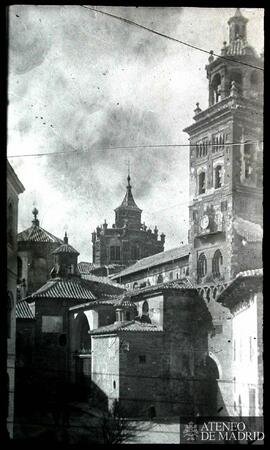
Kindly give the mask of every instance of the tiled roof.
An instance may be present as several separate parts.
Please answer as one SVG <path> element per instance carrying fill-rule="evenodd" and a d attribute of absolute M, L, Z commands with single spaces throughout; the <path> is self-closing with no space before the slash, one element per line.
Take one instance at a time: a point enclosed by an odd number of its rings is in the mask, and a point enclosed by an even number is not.
<path fill-rule="evenodd" d="M 78 263 L 78 269 L 81 274 L 90 274 L 92 270 L 98 267 L 96 264 L 88 262 L 82 262 L 82 261 Z"/>
<path fill-rule="evenodd" d="M 79 255 L 79 251 L 78 253 L 71 245 L 65 243 L 63 244 L 52 252 L 52 254 L 67 253 L 76 254 L 74 255 Z"/>
<path fill-rule="evenodd" d="M 257 269 L 253 269 L 244 271 L 243 272 L 239 272 L 236 276 L 226 287 L 220 294 L 216 299 L 217 302 L 223 303 L 226 298 L 230 296 L 234 288 L 241 280 L 246 279 L 262 279 L 263 275 L 263 271 L 262 267 Z M 235 300 L 237 300 L 236 295 Z M 254 286 L 255 288 L 255 283 Z"/>
<path fill-rule="evenodd" d="M 91 306 L 106 305 L 116 306 L 121 304 L 122 300 L 122 296 L 108 296 L 107 298 L 103 298 L 86 303 L 70 307 L 69 310 L 76 310 L 80 308 L 83 308 Z"/>
<path fill-rule="evenodd" d="M 244 238 L 249 242 L 257 242 L 262 241 L 263 235 L 263 231 L 261 226 L 262 225 L 251 222 L 240 217 L 236 217 L 233 223 L 234 228 L 238 234 Z"/>
<path fill-rule="evenodd" d="M 98 328 L 90 332 L 91 335 L 104 334 L 108 334 L 116 332 L 161 332 L 163 331 L 161 326 L 159 326 L 152 324 L 148 323 L 144 323 L 137 321 L 133 320 L 133 321 L 120 322 L 116 322 L 112 324 Z"/>
<path fill-rule="evenodd" d="M 51 242 L 56 243 L 63 244 L 63 240 L 61 240 L 39 226 L 35 225 L 32 225 L 31 227 L 21 232 L 17 235 L 17 238 L 18 242 L 26 241 L 35 242 Z"/>
<path fill-rule="evenodd" d="M 16 319 L 35 319 L 35 318 L 31 309 L 29 305 L 26 301 L 23 300 L 16 303 Z"/>
<path fill-rule="evenodd" d="M 34 293 L 27 297 L 27 300 L 41 298 L 52 298 L 75 299 L 81 301 L 89 300 L 93 300 L 96 298 L 92 291 L 91 287 L 89 285 L 86 281 L 79 278 L 64 279 L 60 278 L 56 278 L 49 281 L 43 286 Z"/>
<path fill-rule="evenodd" d="M 151 286 L 147 286 L 143 288 L 137 289 L 135 289 L 131 291 L 127 291 L 126 296 L 134 297 L 140 295 L 144 293 L 149 293 L 157 291 L 176 290 L 182 290 L 193 289 L 195 290 L 196 288 L 194 284 L 189 277 L 187 277 L 180 280 L 171 281 Z"/>
<path fill-rule="evenodd" d="M 188 256 L 190 252 L 190 245 L 185 245 L 166 251 L 158 253 L 154 255 L 141 259 L 131 266 L 125 269 L 121 272 L 113 276 L 112 279 L 117 279 L 129 274 L 144 270 L 148 268 L 156 266 L 172 261 L 183 258 Z"/>
<path fill-rule="evenodd" d="M 124 198 L 121 204 L 117 209 L 122 208 L 131 208 L 135 210 L 142 211 L 136 204 L 134 200 L 132 192 L 131 191 L 130 178 L 128 175 L 127 181 L 128 179 L 128 183 L 126 193 Z"/>
<path fill-rule="evenodd" d="M 114 295 L 120 294 L 127 289 L 122 285 L 114 281 L 107 277 L 99 276 L 97 276 L 93 274 L 82 274 L 82 279 L 86 280 L 91 284 L 93 291 L 97 297 L 101 297 L 100 296 L 105 294 Z"/>

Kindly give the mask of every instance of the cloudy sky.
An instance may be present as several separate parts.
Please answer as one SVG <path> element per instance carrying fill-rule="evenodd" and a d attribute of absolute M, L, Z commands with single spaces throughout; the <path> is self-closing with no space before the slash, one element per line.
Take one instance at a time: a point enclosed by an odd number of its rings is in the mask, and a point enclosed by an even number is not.
<path fill-rule="evenodd" d="M 19 211 L 19 231 L 31 226 L 33 203 L 39 209 L 40 226 L 61 238 L 67 229 L 70 243 L 80 252 L 79 260 L 92 261 L 91 232 L 106 219 L 110 227 L 114 220 L 114 210 L 122 201 L 125 191 L 128 159 L 130 160 L 133 194 L 138 205 L 143 211 L 142 221 L 152 228 L 156 225 L 166 234 L 166 250 L 187 241 L 188 219 L 188 147 L 146 148 L 135 148 L 131 146 L 170 144 L 188 144 L 188 136 L 181 130 L 192 123 L 196 101 L 205 110 L 208 99 L 205 66 L 209 60 L 207 54 L 187 47 L 115 19 L 79 6 L 14 5 L 9 9 L 9 65 L 8 152 L 9 160 L 25 187 L 25 192 L 20 196 Z M 219 53 L 223 42 L 228 40 L 227 20 L 234 14 L 235 8 L 158 8 L 104 7 L 96 8 L 134 21 L 160 32 L 215 53 Z M 248 18 L 248 40 L 260 54 L 263 50 L 263 9 L 242 8 L 242 14 Z M 51 153 L 47 156 L 11 158 L 11 155 L 21 155 Z M 113 149 L 109 147 L 131 147 L 128 149 Z"/>

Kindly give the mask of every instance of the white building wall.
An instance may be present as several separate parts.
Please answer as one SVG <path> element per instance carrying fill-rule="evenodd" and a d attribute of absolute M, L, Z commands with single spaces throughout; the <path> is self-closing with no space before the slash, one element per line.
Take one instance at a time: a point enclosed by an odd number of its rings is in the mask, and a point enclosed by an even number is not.
<path fill-rule="evenodd" d="M 233 318 L 232 330 L 233 342 L 233 361 L 232 365 L 233 369 L 233 414 L 238 415 L 247 416 L 260 415 L 258 393 L 259 378 L 258 369 L 258 330 L 257 303 L 257 295 L 253 295 L 251 302 L 236 313 Z M 252 398 L 254 399 L 254 405 Z"/>

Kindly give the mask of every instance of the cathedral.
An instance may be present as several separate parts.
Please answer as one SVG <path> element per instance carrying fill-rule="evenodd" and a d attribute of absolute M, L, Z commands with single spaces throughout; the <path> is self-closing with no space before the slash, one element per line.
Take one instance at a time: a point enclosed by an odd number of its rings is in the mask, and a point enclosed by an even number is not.
<path fill-rule="evenodd" d="M 141 217 L 142 211 L 136 204 L 132 193 L 130 181 L 130 176 L 128 173 L 126 192 L 123 200 L 120 206 L 115 209 L 115 222 L 110 229 L 105 221 L 101 228 L 99 225 L 92 234 L 93 254 L 93 263 L 98 266 L 102 266 L 111 264 L 115 264 L 126 267 L 133 264 L 140 259 L 164 251 L 165 236 L 162 232 L 159 240 L 158 235 L 158 230 L 156 226 L 153 231 L 141 222 Z"/>
<path fill-rule="evenodd" d="M 126 285 L 110 285 L 113 281 L 108 279 L 106 289 L 94 275 L 80 275 L 77 263 L 78 252 L 68 244 L 67 235 L 51 252 L 54 262 L 49 281 L 27 297 L 26 301 L 36 303 L 36 342 L 40 344 L 36 351 L 38 366 L 48 371 L 53 364 L 58 375 L 64 372 L 72 382 L 85 386 L 88 396 L 100 406 L 101 399 L 109 409 L 117 400 L 130 417 L 145 416 L 147 408 L 155 407 L 156 414 L 163 417 L 181 415 L 196 416 L 262 416 L 263 361 L 262 356 L 262 225 L 263 77 L 263 60 L 247 42 L 247 20 L 237 8 L 235 15 L 229 19 L 229 42 L 224 42 L 220 56 L 215 58 L 211 51 L 205 73 L 209 82 L 209 106 L 203 111 L 197 103 L 193 123 L 184 130 L 189 135 L 190 145 L 189 190 L 190 194 L 188 246 L 164 252 L 165 235 L 159 237 L 157 227 L 153 231 L 141 223 L 141 211 L 132 196 L 130 174 L 127 179 L 127 190 L 121 205 L 115 209 L 115 224 L 109 229 L 106 222 L 92 233 L 93 263 L 99 266 L 115 264 L 126 268 L 112 278 Z"/>

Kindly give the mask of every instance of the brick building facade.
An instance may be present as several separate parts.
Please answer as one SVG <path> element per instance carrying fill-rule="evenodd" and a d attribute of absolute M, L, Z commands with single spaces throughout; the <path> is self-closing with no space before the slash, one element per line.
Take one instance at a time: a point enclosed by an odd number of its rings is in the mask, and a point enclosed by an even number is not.
<path fill-rule="evenodd" d="M 184 278 L 189 276 L 189 259 L 190 249 L 189 245 L 183 245 L 183 246 L 162 252 L 142 259 L 118 273 L 111 276 L 111 279 L 123 284 L 124 284 L 127 289 L 134 289 L 165 282 Z"/>
<path fill-rule="evenodd" d="M 262 151 L 263 129 L 263 105 L 262 101 L 263 87 L 262 71 L 263 59 L 257 56 L 254 49 L 248 44 L 246 29 L 247 21 L 238 9 L 235 15 L 229 21 L 229 44 L 224 43 L 220 57 L 215 58 L 211 53 L 206 69 L 209 82 L 209 107 L 203 111 L 197 106 L 194 117 L 195 123 L 185 129 L 190 137 L 190 204 L 189 241 L 191 246 L 190 265 L 190 274 L 198 284 L 213 285 L 231 280 L 239 272 L 246 269 L 262 267 L 261 249 L 262 233 Z M 238 61 L 249 65 L 241 65 Z"/>
<path fill-rule="evenodd" d="M 149 408 L 154 407 L 157 416 L 200 413 L 212 413 L 216 408 L 217 395 L 215 382 L 211 377 L 212 386 L 209 382 L 211 371 L 207 357 L 208 351 L 208 332 L 212 329 L 211 318 L 203 300 L 187 281 L 180 284 L 171 282 L 127 292 L 119 297 L 103 302 L 98 300 L 81 307 L 70 308 L 70 317 L 71 323 L 78 320 L 79 315 L 74 318 L 74 313 L 80 311 L 80 321 L 84 324 L 89 347 L 84 356 L 81 352 L 84 363 L 84 378 L 88 379 L 90 396 L 99 395 L 99 406 L 102 402 L 104 407 L 111 408 L 116 399 L 127 416 L 139 417 L 147 415 Z M 105 324 L 104 303 L 106 303 L 107 315 L 110 308 L 115 313 L 108 318 Z M 207 396 L 213 399 L 206 405 Z M 91 343 L 89 346 L 89 332 L 91 336 Z M 204 389 L 200 389 L 203 383 Z"/>
<path fill-rule="evenodd" d="M 106 220 L 102 227 L 98 226 L 92 234 L 93 254 L 93 263 L 99 266 L 107 266 L 111 264 L 118 264 L 121 271 L 121 266 L 124 267 L 133 264 L 139 259 L 164 251 L 165 236 L 163 232 L 158 240 L 158 230 L 156 226 L 153 231 L 144 224 L 141 223 L 141 215 L 142 211 L 135 203 L 131 189 L 130 176 L 127 179 L 128 182 L 125 196 L 120 206 L 115 209 L 115 224 L 109 229 Z"/>

